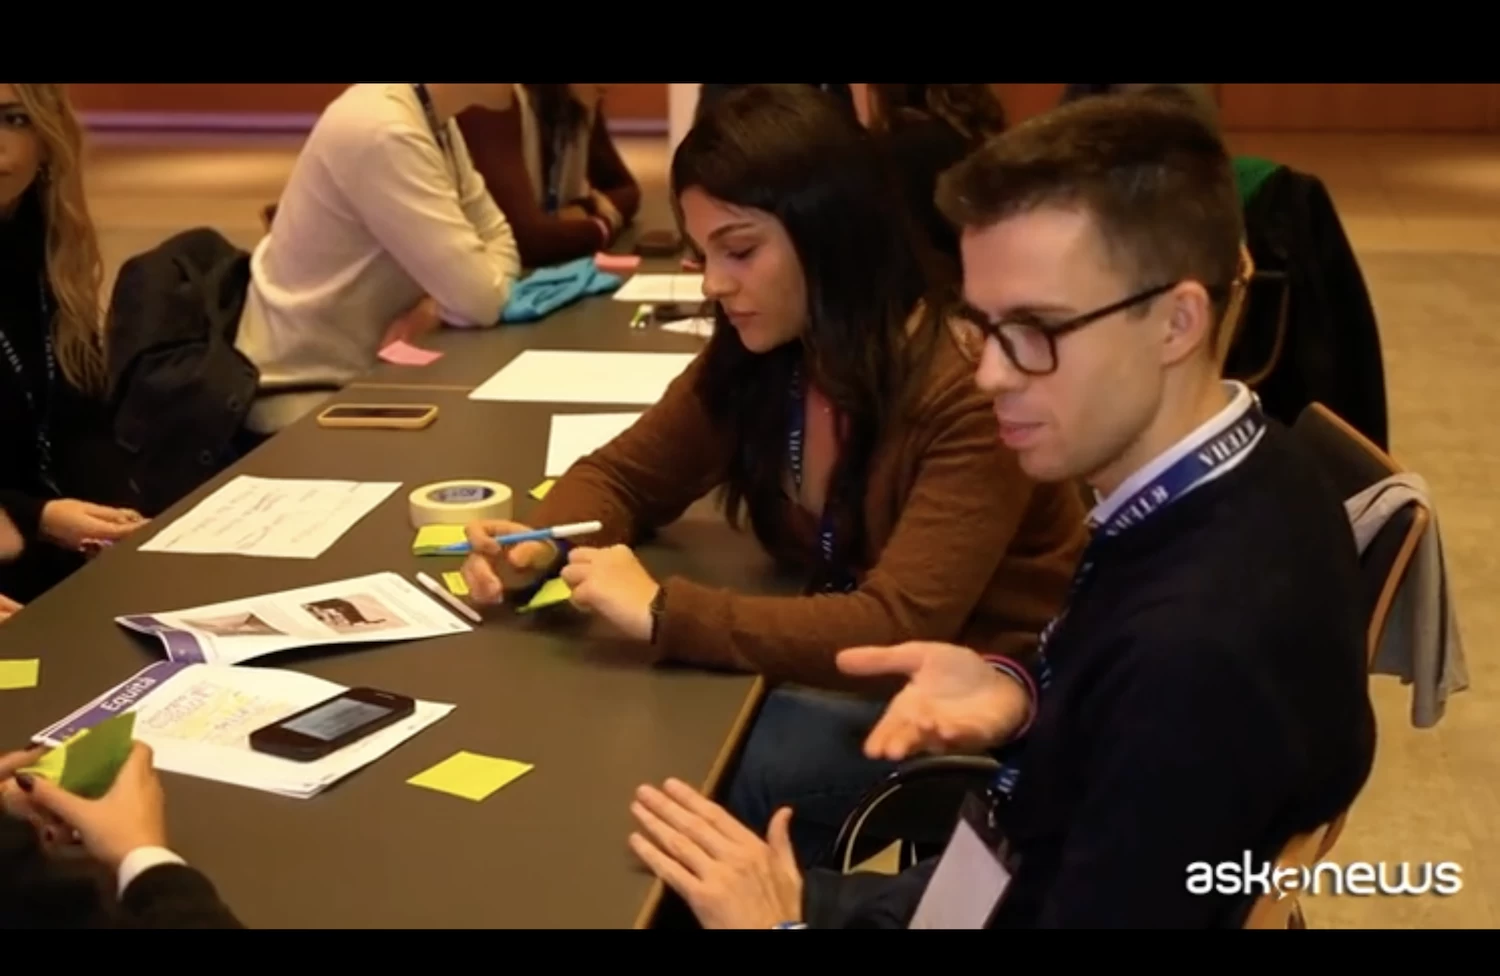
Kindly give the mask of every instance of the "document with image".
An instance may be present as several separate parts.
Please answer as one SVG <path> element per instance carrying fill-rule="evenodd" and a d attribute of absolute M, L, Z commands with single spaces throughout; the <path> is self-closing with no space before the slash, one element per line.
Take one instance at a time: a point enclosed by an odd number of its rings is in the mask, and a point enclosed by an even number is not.
<path fill-rule="evenodd" d="M 230 665 L 290 649 L 320 645 L 411 640 L 471 631 L 471 627 L 423 590 L 394 573 L 385 573 L 185 610 L 116 617 L 116 622 L 126 628 L 161 639 L 170 661 Z"/>
<path fill-rule="evenodd" d="M 280 479 L 238 476 L 217 490 L 184 515 L 159 530 L 139 551 L 196 554 L 218 554 L 307 559 L 319 557 L 351 527 L 390 496 L 401 483 L 368 483 L 326 480 Z"/>
<path fill-rule="evenodd" d="M 304 674 L 271 668 L 233 668 L 169 660 L 153 664 L 32 738 L 37 742 L 54 746 L 121 713 L 135 712 L 134 737 L 152 748 L 157 769 L 297 798 L 311 797 L 384 755 L 451 712 L 454 705 L 418 701 L 411 716 L 317 760 L 305 763 L 256 752 L 248 746 L 251 732 L 344 693 L 345 686 Z"/>

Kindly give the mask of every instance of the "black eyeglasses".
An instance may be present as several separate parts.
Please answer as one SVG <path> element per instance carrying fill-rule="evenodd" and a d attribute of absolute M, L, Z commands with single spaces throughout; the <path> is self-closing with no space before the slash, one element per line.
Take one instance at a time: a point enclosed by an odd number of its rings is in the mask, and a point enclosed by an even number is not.
<path fill-rule="evenodd" d="M 1056 324 L 1047 325 L 1031 320 L 1019 318 L 994 322 L 967 304 L 961 304 L 955 317 L 948 321 L 963 354 L 977 363 L 982 357 L 987 340 L 992 337 L 996 339 L 1009 360 L 1020 372 L 1034 376 L 1048 375 L 1056 371 L 1058 364 L 1056 344 L 1059 338 L 1116 313 L 1160 296 L 1175 287 L 1180 282 L 1173 282 L 1137 293 L 1125 299 Z"/>

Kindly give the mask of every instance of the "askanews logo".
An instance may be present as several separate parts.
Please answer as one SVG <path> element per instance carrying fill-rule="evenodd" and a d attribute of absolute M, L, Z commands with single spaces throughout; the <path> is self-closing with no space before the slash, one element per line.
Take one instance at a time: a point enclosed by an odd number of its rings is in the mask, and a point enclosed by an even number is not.
<path fill-rule="evenodd" d="M 1186 889 L 1193 894 L 1218 894 L 1232 896 L 1275 894 L 1278 901 L 1295 893 L 1366 896 L 1414 896 L 1430 894 L 1449 897 L 1462 889 L 1462 867 L 1454 862 L 1394 863 L 1353 862 L 1348 864 L 1325 862 L 1302 868 L 1280 867 L 1269 861 L 1256 862 L 1247 852 L 1241 862 L 1224 862 L 1216 865 L 1197 861 L 1187 867 Z"/>

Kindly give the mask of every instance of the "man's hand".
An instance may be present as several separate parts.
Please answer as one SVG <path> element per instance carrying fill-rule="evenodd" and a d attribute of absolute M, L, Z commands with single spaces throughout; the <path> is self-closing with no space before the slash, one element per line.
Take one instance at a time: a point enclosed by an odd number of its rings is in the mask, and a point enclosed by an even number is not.
<path fill-rule="evenodd" d="M 99 505 L 75 499 L 58 499 L 46 503 L 42 512 L 40 527 L 42 536 L 50 542 L 62 548 L 73 551 L 81 551 L 86 542 L 97 541 L 114 542 L 127 536 L 148 523 L 141 515 L 133 510 Z"/>
<path fill-rule="evenodd" d="M 865 742 L 866 755 L 875 759 L 901 760 L 918 753 L 978 753 L 1002 743 L 1024 724 L 1031 707 L 1028 690 L 1007 675 L 999 672 L 972 650 L 950 644 L 913 642 L 893 647 L 850 649 L 838 654 L 837 665 L 843 673 L 856 676 L 906 675 L 910 681 L 892 700 Z"/>
<path fill-rule="evenodd" d="M 557 558 L 557 549 L 552 543 L 543 541 L 527 541 L 504 549 L 493 540 L 497 537 L 530 531 L 529 526 L 505 520 L 479 520 L 466 525 L 465 533 L 471 547 L 471 552 L 461 570 L 473 601 L 481 605 L 498 603 L 507 591 L 524 590 L 535 584 Z"/>
<path fill-rule="evenodd" d="M 18 602 L 7 597 L 3 594 L 0 594 L 0 624 L 21 610 L 24 606 Z"/>
<path fill-rule="evenodd" d="M 628 546 L 616 545 L 605 549 L 580 547 L 570 551 L 568 565 L 561 571 L 561 577 L 572 591 L 571 601 L 576 607 L 602 616 L 627 636 L 639 641 L 649 641 L 651 633 L 651 604 L 660 588 Z"/>
<path fill-rule="evenodd" d="M 704 929 L 770 929 L 782 923 L 801 921 L 802 881 L 789 836 L 790 809 L 784 807 L 773 816 L 765 842 L 720 807 L 684 783 L 670 778 L 662 790 L 643 784 L 631 809 L 642 829 L 629 837 L 630 847 L 652 872 L 686 901 Z"/>
<path fill-rule="evenodd" d="M 390 323 L 381 341 L 381 348 L 398 341 L 410 342 L 427 333 L 434 331 L 442 324 L 440 311 L 435 300 L 427 295 L 410 309 Z"/>
<path fill-rule="evenodd" d="M 97 800 L 84 799 L 41 777 L 26 777 L 20 784 L 33 807 L 69 826 L 79 834 L 85 848 L 94 859 L 116 871 L 126 856 L 141 847 L 166 847 L 166 832 L 163 789 L 152 763 L 152 752 L 149 746 L 137 740 L 108 792 Z"/>

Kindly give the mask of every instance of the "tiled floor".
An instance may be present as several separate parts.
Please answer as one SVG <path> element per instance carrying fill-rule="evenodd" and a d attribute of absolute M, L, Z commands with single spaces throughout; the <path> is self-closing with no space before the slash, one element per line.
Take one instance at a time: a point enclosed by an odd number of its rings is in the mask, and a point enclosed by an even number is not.
<path fill-rule="evenodd" d="M 1395 452 L 1406 465 L 1428 477 L 1439 510 L 1473 687 L 1456 699 L 1438 729 L 1418 732 L 1409 726 L 1409 691 L 1388 678 L 1375 681 L 1382 738 L 1376 772 L 1334 854 L 1339 862 L 1456 862 L 1463 867 L 1464 890 L 1452 897 L 1321 897 L 1307 905 L 1313 927 L 1496 927 L 1500 914 L 1500 673 L 1490 658 L 1500 620 L 1500 556 L 1497 551 L 1500 420 L 1485 411 L 1500 374 L 1500 330 L 1490 329 L 1500 310 L 1500 139 L 1454 137 L 1245 135 L 1231 138 L 1236 151 L 1266 155 L 1322 176 L 1336 198 L 1374 296 L 1382 330 Z M 247 248 L 260 236 L 259 208 L 276 198 L 291 168 L 298 139 L 175 136 L 170 139 L 112 137 L 95 139 L 88 180 L 111 279 L 120 261 L 180 229 L 210 224 Z M 667 157 L 663 139 L 622 140 L 622 148 L 650 195 L 661 198 Z"/>

